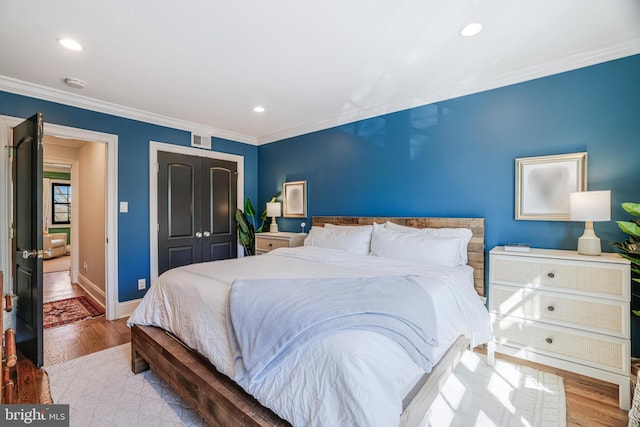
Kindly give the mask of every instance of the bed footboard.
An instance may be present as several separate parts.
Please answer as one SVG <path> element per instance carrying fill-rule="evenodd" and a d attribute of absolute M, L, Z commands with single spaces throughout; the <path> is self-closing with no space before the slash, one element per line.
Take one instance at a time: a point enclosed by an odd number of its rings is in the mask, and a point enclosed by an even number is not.
<path fill-rule="evenodd" d="M 270 410 L 266 408 L 227 377 L 217 371 L 207 360 L 184 346 L 177 340 L 161 329 L 149 326 L 133 325 L 131 329 L 131 363 L 133 373 L 139 373 L 151 367 L 203 416 L 213 426 L 289 426 L 290 424 L 280 418 Z"/>

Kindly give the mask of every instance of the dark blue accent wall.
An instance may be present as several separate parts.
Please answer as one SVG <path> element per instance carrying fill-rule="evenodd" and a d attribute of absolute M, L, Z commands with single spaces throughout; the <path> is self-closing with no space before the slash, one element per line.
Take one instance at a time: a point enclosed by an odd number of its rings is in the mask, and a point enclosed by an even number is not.
<path fill-rule="evenodd" d="M 0 91 L 0 114 L 20 118 L 27 118 L 38 112 L 44 112 L 44 122 L 118 135 L 118 200 L 129 201 L 129 213 L 118 213 L 118 285 L 119 301 L 122 302 L 142 297 L 146 291 L 137 291 L 137 279 L 142 278 L 150 279 L 149 238 L 149 141 L 162 142 L 185 146 L 190 146 L 190 136 L 188 132 L 64 105 Z M 232 154 L 243 156 L 245 161 L 245 196 L 257 200 L 257 168 L 258 149 L 254 146 L 212 137 L 212 150 Z"/>
<path fill-rule="evenodd" d="M 618 206 L 623 201 L 640 201 L 640 54 L 626 58 L 543 78 L 377 117 L 265 145 L 259 147 L 259 193 L 261 206 L 285 181 L 308 180 L 308 215 L 445 216 L 486 218 L 486 249 L 508 242 L 529 242 L 533 247 L 575 249 L 585 224 L 562 221 L 515 221 L 514 216 L 515 158 L 588 151 L 588 190 L 612 190 L 612 219 L 627 219 L 628 215 Z M 605 251 L 612 251 L 607 242 L 626 239 L 613 222 L 594 224 Z M 280 218 L 280 229 L 284 231 L 300 231 L 300 220 Z"/>

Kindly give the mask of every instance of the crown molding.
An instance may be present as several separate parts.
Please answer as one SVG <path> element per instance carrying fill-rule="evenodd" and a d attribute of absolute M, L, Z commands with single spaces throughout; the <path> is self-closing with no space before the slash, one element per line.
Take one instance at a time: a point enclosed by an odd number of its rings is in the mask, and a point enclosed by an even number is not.
<path fill-rule="evenodd" d="M 459 97 L 507 86 L 532 80 L 634 55 L 640 54 L 640 37 L 631 37 L 613 45 L 577 52 L 571 55 L 553 59 L 524 69 L 491 76 L 480 80 L 461 81 L 451 85 L 446 85 L 394 102 L 376 106 L 349 111 L 329 119 L 305 124 L 282 131 L 258 137 L 257 144 L 262 145 L 301 135 L 318 131 L 366 119 Z"/>
<path fill-rule="evenodd" d="M 158 125 L 191 132 L 198 134 L 211 136 L 253 145 L 257 145 L 257 138 L 251 136 L 219 129 L 204 125 L 148 112 L 80 95 L 73 94 L 63 91 L 23 81 L 0 75 L 0 90 L 11 93 L 40 99 L 89 110 Z"/>

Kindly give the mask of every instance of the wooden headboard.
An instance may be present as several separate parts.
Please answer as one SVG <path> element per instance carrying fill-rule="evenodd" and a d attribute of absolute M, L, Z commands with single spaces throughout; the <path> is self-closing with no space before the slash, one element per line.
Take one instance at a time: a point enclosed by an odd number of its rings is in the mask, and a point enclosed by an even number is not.
<path fill-rule="evenodd" d="M 415 217 L 353 217 L 331 216 L 314 216 L 312 219 L 312 226 L 324 226 L 326 223 L 338 225 L 370 225 L 374 223 L 383 224 L 388 221 L 398 224 L 418 228 L 469 228 L 472 232 L 472 237 L 468 246 L 468 263 L 474 270 L 474 287 L 479 295 L 484 296 L 485 254 L 485 223 L 484 218 L 437 218 Z"/>

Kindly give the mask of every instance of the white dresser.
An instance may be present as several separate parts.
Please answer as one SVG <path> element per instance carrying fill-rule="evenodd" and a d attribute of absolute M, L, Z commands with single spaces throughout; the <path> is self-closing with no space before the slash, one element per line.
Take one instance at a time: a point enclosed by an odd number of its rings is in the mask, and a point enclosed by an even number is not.
<path fill-rule="evenodd" d="M 489 304 L 496 344 L 496 351 L 613 383 L 619 385 L 619 407 L 628 410 L 630 406 L 630 263 L 619 255 L 604 253 L 600 256 L 583 256 L 574 251 L 533 249 L 529 252 L 508 252 L 501 246 L 490 250 Z"/>

